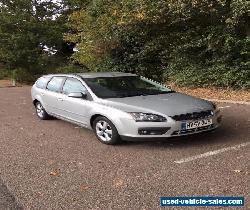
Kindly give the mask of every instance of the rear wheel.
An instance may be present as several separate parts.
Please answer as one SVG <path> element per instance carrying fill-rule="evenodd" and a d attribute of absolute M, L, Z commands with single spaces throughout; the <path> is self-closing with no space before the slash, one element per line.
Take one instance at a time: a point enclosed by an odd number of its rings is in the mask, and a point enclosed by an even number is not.
<path fill-rule="evenodd" d="M 35 105 L 36 109 L 36 113 L 39 118 L 43 120 L 46 120 L 50 118 L 50 116 L 45 110 L 41 103 L 38 101 L 38 103 L 37 101 Z"/>
<path fill-rule="evenodd" d="M 100 116 L 95 119 L 93 123 L 93 127 L 95 134 L 99 141 L 105 144 L 116 144 L 120 142 L 121 140 L 117 130 L 113 123 L 105 117 Z"/>

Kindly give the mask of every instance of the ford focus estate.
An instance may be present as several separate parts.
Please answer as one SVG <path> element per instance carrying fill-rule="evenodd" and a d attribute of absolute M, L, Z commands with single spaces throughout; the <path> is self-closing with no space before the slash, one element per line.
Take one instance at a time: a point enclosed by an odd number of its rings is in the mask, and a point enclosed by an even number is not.
<path fill-rule="evenodd" d="M 43 120 L 49 119 L 51 116 L 74 123 L 80 126 L 88 128 L 93 130 L 98 140 L 106 144 L 115 144 L 123 140 L 135 140 L 156 139 L 160 140 L 167 137 L 171 137 L 187 135 L 213 130 L 219 126 L 221 119 L 221 115 L 219 110 L 216 105 L 208 101 L 176 92 L 158 83 L 136 75 L 135 74 L 116 72 L 107 72 L 103 73 L 86 73 L 45 75 L 38 79 L 31 89 L 32 100 L 38 117 Z"/>

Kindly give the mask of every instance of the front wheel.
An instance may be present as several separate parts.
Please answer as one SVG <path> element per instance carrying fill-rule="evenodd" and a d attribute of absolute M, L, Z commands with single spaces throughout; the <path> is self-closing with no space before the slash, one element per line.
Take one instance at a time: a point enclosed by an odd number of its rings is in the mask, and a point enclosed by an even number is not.
<path fill-rule="evenodd" d="M 121 140 L 117 130 L 113 123 L 105 117 L 101 117 L 101 116 L 95 119 L 93 123 L 93 126 L 95 134 L 99 141 L 105 144 L 110 144 L 108 145 L 120 143 Z"/>

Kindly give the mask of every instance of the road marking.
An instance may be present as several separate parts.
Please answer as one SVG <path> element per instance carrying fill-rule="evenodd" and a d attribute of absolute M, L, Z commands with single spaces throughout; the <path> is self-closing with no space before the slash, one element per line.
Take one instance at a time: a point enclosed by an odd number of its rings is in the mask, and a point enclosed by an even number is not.
<path fill-rule="evenodd" d="M 232 106 L 220 106 L 222 107 L 218 107 L 219 109 L 230 108 Z"/>
<path fill-rule="evenodd" d="M 232 150 L 236 150 L 242 147 L 246 147 L 246 146 L 250 145 L 250 142 L 247 142 L 237 145 L 229 147 L 227 147 L 217 150 L 207 152 L 202 154 L 189 157 L 185 158 L 175 161 L 174 162 L 179 164 L 184 163 L 185 163 L 195 160 L 215 155 L 228 151 Z"/>

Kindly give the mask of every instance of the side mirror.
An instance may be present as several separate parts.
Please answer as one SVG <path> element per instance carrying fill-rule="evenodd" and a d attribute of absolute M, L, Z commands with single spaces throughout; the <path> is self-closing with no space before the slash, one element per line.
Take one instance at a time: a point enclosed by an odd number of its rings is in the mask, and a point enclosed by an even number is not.
<path fill-rule="evenodd" d="M 87 95 L 84 91 L 84 93 L 82 92 L 72 92 L 68 94 L 68 97 L 75 98 L 79 98 L 86 99 Z"/>

